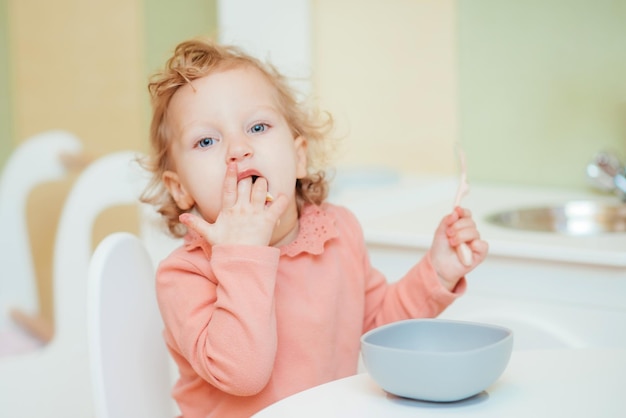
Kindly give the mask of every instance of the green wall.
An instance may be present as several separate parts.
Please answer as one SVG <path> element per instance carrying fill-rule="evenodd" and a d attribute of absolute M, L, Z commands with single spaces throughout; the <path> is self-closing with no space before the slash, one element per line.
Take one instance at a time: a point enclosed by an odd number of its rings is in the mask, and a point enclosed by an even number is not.
<path fill-rule="evenodd" d="M 536 0 L 514 1 L 490 0 L 458 0 L 460 98 L 459 107 L 461 140 L 467 150 L 468 160 L 474 162 L 470 168 L 471 179 L 522 184 L 588 187 L 583 169 L 596 152 L 606 149 L 618 150 L 623 160 L 626 156 L 626 0 Z"/>
<path fill-rule="evenodd" d="M 458 0 L 460 137 L 468 155 L 470 175 L 474 180 L 540 185 L 587 187 L 583 168 L 596 152 L 604 149 L 617 150 L 626 161 L 626 0 L 537 0 L 515 1 L 487 0 Z M 197 35 L 215 35 L 217 31 L 216 0 L 144 0 L 145 50 L 145 80 L 160 67 L 178 42 Z M 0 168 L 6 160 L 14 144 L 11 127 L 11 89 L 9 68 L 7 0 L 0 0 Z M 145 121 L 148 126 L 149 109 L 146 89 Z"/>
<path fill-rule="evenodd" d="M 8 36 L 8 10 L 7 0 L 0 0 L 0 171 L 8 158 L 13 146 L 11 119 L 10 93 L 10 79 L 8 59 L 9 55 Z"/>
<path fill-rule="evenodd" d="M 187 38 L 200 35 L 212 35 L 216 33 L 217 23 L 216 0 L 181 0 L 176 2 L 168 0 L 145 0 L 143 4 L 144 8 L 145 76 L 145 83 L 147 87 L 148 76 L 160 68 L 177 43 Z M 8 24 L 8 0 L 0 0 L 0 170 L 16 144 L 12 134 L 11 103 L 11 79 L 9 63 Z M 146 104 L 144 116 L 146 127 L 146 138 L 149 115 L 148 95 L 146 86 Z"/>
<path fill-rule="evenodd" d="M 165 61 L 178 43 L 186 39 L 196 36 L 211 36 L 215 34 L 217 26 L 216 0 L 180 0 L 175 2 L 170 0 L 145 0 L 146 56 L 146 65 L 147 75 L 150 75 L 163 66 Z"/>
<path fill-rule="evenodd" d="M 151 115 L 147 85 L 149 77 L 162 67 L 178 43 L 189 38 L 199 36 L 214 36 L 217 32 L 217 0 L 180 0 L 175 2 L 168 0 L 145 0 L 145 66 L 146 102 L 144 116 L 146 128 L 146 139 L 148 136 L 148 132 Z"/>

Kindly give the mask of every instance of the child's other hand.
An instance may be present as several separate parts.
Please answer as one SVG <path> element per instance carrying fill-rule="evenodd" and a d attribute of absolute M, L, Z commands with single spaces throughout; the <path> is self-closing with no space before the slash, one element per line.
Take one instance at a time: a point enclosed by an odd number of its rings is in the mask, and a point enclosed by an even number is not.
<path fill-rule="evenodd" d="M 435 233 L 431 250 L 431 259 L 434 267 L 443 285 L 450 290 L 454 289 L 459 279 L 471 271 L 485 259 L 488 251 L 488 243 L 480 238 L 479 232 L 469 210 L 457 206 L 454 211 L 442 219 Z M 466 267 L 459 259 L 456 248 L 460 243 L 466 243 L 472 252 L 472 264 Z"/>
<path fill-rule="evenodd" d="M 186 212 L 180 216 L 180 221 L 188 227 L 202 236 L 212 245 L 226 244 L 249 245 L 269 245 L 275 227 L 279 222 L 280 217 L 287 208 L 288 200 L 285 195 L 279 195 L 270 204 L 266 204 L 267 191 L 267 181 L 261 177 L 253 184 L 251 177 L 237 181 L 237 164 L 229 164 L 224 182 L 222 202 L 222 208 L 214 223 L 210 223 L 198 216 Z"/>

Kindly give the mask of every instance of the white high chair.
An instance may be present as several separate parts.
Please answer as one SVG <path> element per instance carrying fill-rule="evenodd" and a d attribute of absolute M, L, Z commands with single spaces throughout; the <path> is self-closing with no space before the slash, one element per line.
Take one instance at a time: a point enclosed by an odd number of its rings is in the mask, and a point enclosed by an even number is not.
<path fill-rule="evenodd" d="M 87 347 L 87 270 L 92 251 L 92 226 L 98 215 L 107 207 L 138 202 L 138 197 L 145 184 L 142 172 L 134 166 L 135 152 L 117 152 L 103 157 L 90 164 L 77 179 L 68 196 L 61 214 L 56 240 L 54 258 L 53 285 L 55 320 L 55 333 L 50 343 L 40 349 L 18 356 L 0 357 L 0 417 L 22 418 L 45 417 L 85 418 L 94 416 L 94 410 Z"/>
<path fill-rule="evenodd" d="M 9 311 L 13 308 L 18 308 L 25 313 L 31 315 L 38 314 L 38 294 L 27 225 L 26 211 L 27 201 L 30 193 L 35 186 L 46 181 L 59 180 L 68 174 L 68 168 L 64 161 L 64 157 L 79 154 L 82 150 L 82 142 L 70 132 L 55 130 L 41 133 L 26 139 L 13 151 L 0 176 L 0 219 L 5 221 L 0 234 L 0 315 L 0 356 L 11 355 L 37 348 L 41 344 L 10 320 Z"/>
<path fill-rule="evenodd" d="M 133 418 L 137 417 L 170 418 L 175 417 L 176 409 L 170 393 L 171 385 L 169 358 L 162 335 L 163 323 L 157 306 L 154 282 L 154 267 L 144 243 L 135 235 L 124 232 L 116 232 L 103 239 L 96 249 L 90 262 L 88 278 L 88 307 L 89 354 L 92 373 L 96 416 L 100 418 Z"/>

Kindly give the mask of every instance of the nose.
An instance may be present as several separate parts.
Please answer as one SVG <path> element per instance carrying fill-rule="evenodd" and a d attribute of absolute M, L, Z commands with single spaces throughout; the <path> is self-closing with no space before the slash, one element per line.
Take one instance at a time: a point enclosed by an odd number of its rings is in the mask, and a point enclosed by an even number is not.
<path fill-rule="evenodd" d="M 240 136 L 231 137 L 228 147 L 227 162 L 238 162 L 253 155 L 253 149 L 247 138 L 243 135 L 238 135 Z"/>

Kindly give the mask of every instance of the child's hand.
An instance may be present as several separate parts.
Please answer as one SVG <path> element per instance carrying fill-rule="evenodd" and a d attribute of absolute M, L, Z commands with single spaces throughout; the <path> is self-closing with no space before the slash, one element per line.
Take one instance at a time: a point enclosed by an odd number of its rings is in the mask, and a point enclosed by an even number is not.
<path fill-rule="evenodd" d="M 251 177 L 237 181 L 237 166 L 233 163 L 228 166 L 224 182 L 222 202 L 222 208 L 214 223 L 210 223 L 198 216 L 188 213 L 182 214 L 179 219 L 182 223 L 202 236 L 212 245 L 225 244 L 252 245 L 268 245 L 271 239 L 274 228 L 278 225 L 280 217 L 287 208 L 288 201 L 284 195 L 280 195 L 269 204 L 266 204 L 267 190 L 267 181 L 260 177 L 253 185 Z"/>
<path fill-rule="evenodd" d="M 434 267 L 443 285 L 450 290 L 454 289 L 459 279 L 472 270 L 484 260 L 488 251 L 488 243 L 482 240 L 469 210 L 457 206 L 453 213 L 444 217 L 435 232 L 431 252 L 431 259 Z M 460 243 L 466 243 L 472 251 L 472 264 L 466 267 L 459 259 L 456 248 Z"/>

